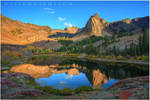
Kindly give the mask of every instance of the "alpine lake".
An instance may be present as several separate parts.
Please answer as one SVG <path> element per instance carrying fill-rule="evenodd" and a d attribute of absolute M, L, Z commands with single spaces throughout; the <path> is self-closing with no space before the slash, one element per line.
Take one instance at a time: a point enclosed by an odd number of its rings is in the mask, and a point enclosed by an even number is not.
<path fill-rule="evenodd" d="M 89 86 L 93 88 L 99 89 L 103 89 L 104 90 L 110 87 L 118 81 L 127 78 L 139 76 L 144 76 L 149 74 L 148 67 L 149 69 L 148 65 L 143 65 L 131 64 L 121 63 L 107 62 L 103 62 L 91 60 L 75 58 L 61 57 L 63 58 L 57 57 L 41 56 L 37 56 L 35 57 L 31 57 L 26 63 L 20 64 L 11 68 L 10 70 L 14 72 L 20 72 L 28 74 L 35 78 L 36 83 L 42 87 L 44 86 L 48 86 L 53 87 L 60 90 L 66 88 L 75 89 L 81 86 Z"/>

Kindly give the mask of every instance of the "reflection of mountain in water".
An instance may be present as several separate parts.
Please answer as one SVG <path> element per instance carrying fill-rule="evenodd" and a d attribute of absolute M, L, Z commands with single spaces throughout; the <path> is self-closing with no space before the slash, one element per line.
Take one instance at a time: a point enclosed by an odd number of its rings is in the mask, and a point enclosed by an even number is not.
<path fill-rule="evenodd" d="M 107 83 L 108 79 L 105 74 L 103 74 L 99 69 L 95 69 L 91 72 L 86 73 L 86 75 L 88 79 L 91 83 L 93 86 L 93 88 L 99 88 L 103 83 Z"/>
<path fill-rule="evenodd" d="M 54 73 L 55 74 L 62 73 L 66 72 L 64 73 L 74 75 L 79 75 L 80 74 L 79 70 L 75 68 L 67 69 L 63 69 L 55 68 L 59 65 L 55 65 L 43 66 L 28 64 L 23 64 L 21 65 L 15 66 L 10 69 L 10 71 L 15 72 L 20 72 L 28 74 L 35 78 L 48 77 L 52 75 Z"/>
<path fill-rule="evenodd" d="M 116 65 L 106 65 L 102 63 L 100 64 L 91 62 L 81 61 L 75 61 L 68 60 L 64 61 L 58 65 L 59 64 L 51 65 L 40 65 L 28 64 L 24 64 L 12 67 L 10 70 L 10 71 L 15 72 L 20 72 L 28 74 L 34 77 L 34 78 L 49 77 L 53 74 L 65 73 L 69 75 L 79 75 L 81 71 L 82 72 L 85 73 L 86 76 L 90 82 L 92 84 L 93 88 L 99 88 L 103 83 L 107 83 L 109 79 L 113 78 L 114 79 L 123 79 L 123 78 L 139 76 L 145 75 L 149 72 L 142 70 L 140 70 L 134 66 L 134 67 L 124 65 L 120 66 Z"/>
<path fill-rule="evenodd" d="M 10 69 L 13 72 L 20 72 L 28 74 L 35 78 L 48 77 L 49 77 L 53 74 L 64 73 L 64 72 L 69 75 L 79 75 L 82 71 L 84 68 L 84 73 L 85 73 L 88 79 L 93 86 L 94 87 L 101 87 L 99 86 L 103 83 L 105 83 L 109 80 L 108 79 L 105 75 L 106 74 L 101 73 L 99 69 L 95 69 L 91 72 L 87 72 L 85 67 L 82 69 L 80 69 L 81 67 L 77 65 L 73 64 L 74 65 L 67 65 L 69 66 L 73 66 L 70 68 L 59 68 L 53 67 L 56 65 L 44 66 L 40 66 L 29 64 L 23 64 L 21 65 L 15 66 Z"/>

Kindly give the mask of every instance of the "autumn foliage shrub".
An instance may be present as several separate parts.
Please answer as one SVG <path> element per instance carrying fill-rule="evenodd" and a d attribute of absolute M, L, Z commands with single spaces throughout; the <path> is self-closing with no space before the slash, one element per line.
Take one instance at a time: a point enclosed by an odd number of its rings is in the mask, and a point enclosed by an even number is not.
<path fill-rule="evenodd" d="M 117 56 L 118 61 L 119 60 L 123 60 L 124 58 L 121 56 Z"/>

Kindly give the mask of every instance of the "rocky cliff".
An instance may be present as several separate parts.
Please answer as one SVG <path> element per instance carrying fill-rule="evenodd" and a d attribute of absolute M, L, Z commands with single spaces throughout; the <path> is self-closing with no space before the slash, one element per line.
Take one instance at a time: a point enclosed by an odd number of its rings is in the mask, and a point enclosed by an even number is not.
<path fill-rule="evenodd" d="M 103 35 L 102 32 L 103 28 L 107 25 L 107 22 L 103 19 L 99 17 L 97 13 L 93 16 L 91 16 L 86 25 L 83 29 L 82 32 L 88 34 L 98 36 L 102 36 Z"/>

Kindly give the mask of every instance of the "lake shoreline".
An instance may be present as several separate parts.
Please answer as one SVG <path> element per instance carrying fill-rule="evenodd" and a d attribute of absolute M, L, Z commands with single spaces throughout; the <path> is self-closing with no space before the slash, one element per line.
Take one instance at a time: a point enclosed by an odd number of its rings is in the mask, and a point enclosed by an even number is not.
<path fill-rule="evenodd" d="M 103 58 L 105 59 L 101 58 L 89 58 L 91 59 L 87 58 L 90 60 L 94 60 L 99 61 L 109 62 L 122 63 L 135 64 L 145 65 L 149 65 L 149 62 L 141 61 L 135 61 L 125 60 L 127 61 L 121 60 L 110 60 Z"/>
<path fill-rule="evenodd" d="M 32 55 L 32 57 L 37 56 L 49 56 L 60 57 L 71 58 L 75 58 L 83 60 L 89 60 L 96 61 L 109 62 L 122 63 L 136 64 L 145 65 L 149 65 L 149 61 L 136 60 L 130 61 L 132 60 L 125 60 L 127 59 L 123 60 L 119 59 L 121 60 L 113 59 L 114 60 L 104 58 L 96 57 L 84 57 L 86 56 L 82 57 L 78 56 L 74 56 L 70 55 L 72 56 L 62 55 L 57 55 L 51 54 L 53 55 L 49 54 L 51 55 L 45 54 L 43 55 Z"/>

